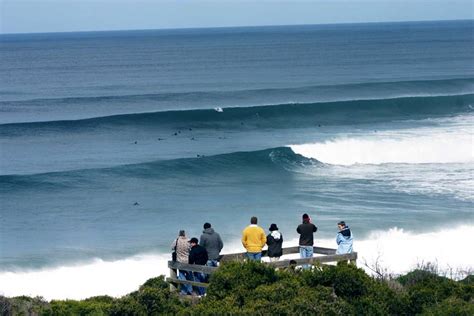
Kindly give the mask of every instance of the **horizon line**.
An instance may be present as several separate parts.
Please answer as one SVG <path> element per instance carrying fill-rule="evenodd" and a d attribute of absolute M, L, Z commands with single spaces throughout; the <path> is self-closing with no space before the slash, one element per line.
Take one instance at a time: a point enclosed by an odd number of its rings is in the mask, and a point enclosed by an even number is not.
<path fill-rule="evenodd" d="M 154 28 L 144 29 L 140 28 L 132 29 L 116 29 L 94 30 L 59 31 L 31 32 L 18 32 L 6 33 L 0 32 L 0 36 L 7 35 L 24 35 L 57 34 L 80 33 L 120 32 L 135 31 L 158 31 L 175 30 L 216 29 L 246 28 L 273 27 L 307 26 L 344 25 L 366 24 L 370 24 L 411 23 L 445 22 L 449 22 L 474 21 L 474 19 L 444 19 L 442 20 L 405 20 L 383 21 L 350 22 L 327 23 L 293 24 L 279 24 L 257 25 L 246 25 L 224 26 L 208 26 L 186 27 L 172 27 Z"/>

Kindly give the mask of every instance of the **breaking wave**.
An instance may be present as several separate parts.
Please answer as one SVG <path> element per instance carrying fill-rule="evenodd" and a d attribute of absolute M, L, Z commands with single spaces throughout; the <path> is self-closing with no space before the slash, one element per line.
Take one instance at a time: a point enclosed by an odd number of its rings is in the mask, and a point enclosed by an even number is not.
<path fill-rule="evenodd" d="M 28 270 L 4 271 L 0 272 L 0 295 L 11 296 L 27 295 L 32 296 L 42 296 L 48 299 L 83 299 L 91 296 L 102 295 L 121 296 L 135 290 L 149 278 L 168 274 L 167 262 L 171 255 L 160 253 L 138 255 L 115 261 L 106 261 L 97 258 L 91 262 L 73 265 L 55 267 L 38 270 Z M 355 242 L 353 247 L 359 254 L 358 267 L 364 267 L 364 262 L 370 266 L 377 262 L 390 273 L 405 273 L 421 264 L 430 262 L 436 264 L 441 272 L 458 271 L 472 272 L 474 268 L 474 253 L 465 250 L 466 244 L 459 241 L 460 236 L 472 236 L 474 232 L 474 226 L 469 224 L 428 232 L 414 232 L 394 227 L 385 231 L 373 231 L 365 238 L 357 238 L 357 229 L 354 229 Z M 239 242 L 229 242 L 224 249 L 224 253 L 243 252 Z M 334 248 L 334 239 L 317 239 L 316 243 L 320 246 Z M 286 241 L 284 247 L 297 245 L 297 239 Z"/>

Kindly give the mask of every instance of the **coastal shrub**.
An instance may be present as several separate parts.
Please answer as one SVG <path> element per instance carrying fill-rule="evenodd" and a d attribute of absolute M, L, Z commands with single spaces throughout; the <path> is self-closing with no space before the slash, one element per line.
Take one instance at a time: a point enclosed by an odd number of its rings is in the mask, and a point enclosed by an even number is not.
<path fill-rule="evenodd" d="M 162 274 L 161 276 L 149 279 L 142 285 L 141 284 L 140 289 L 147 287 L 149 288 L 153 288 L 165 290 L 169 289 L 170 286 L 168 282 L 165 281 L 165 278 Z"/>
<path fill-rule="evenodd" d="M 135 298 L 130 295 L 127 295 L 117 300 L 113 303 L 107 313 L 112 316 L 143 316 L 147 315 L 146 308 L 139 303 Z"/>
<path fill-rule="evenodd" d="M 178 315 L 243 315 L 245 314 L 239 306 L 234 296 L 231 296 L 220 299 L 210 298 L 207 297 L 201 300 L 202 301 L 198 304 L 182 310 Z"/>
<path fill-rule="evenodd" d="M 363 295 L 346 299 L 351 303 L 357 315 L 363 314 L 378 315 L 409 315 L 409 297 L 406 291 L 398 287 L 394 288 L 390 283 L 385 280 L 372 279 L 366 291 L 368 292 Z"/>
<path fill-rule="evenodd" d="M 426 307 L 421 314 L 427 316 L 443 316 L 447 315 L 466 316 L 470 316 L 474 315 L 474 302 L 467 302 L 459 298 L 452 297 L 443 301 L 439 304 Z"/>
<path fill-rule="evenodd" d="M 9 299 L 10 310 L 8 315 L 38 315 L 41 311 L 41 310 L 50 305 L 41 297 L 34 297 L 34 298 L 26 296 L 20 296 L 14 297 Z"/>
<path fill-rule="evenodd" d="M 469 284 L 473 285 L 474 283 L 474 274 L 470 275 L 469 275 L 459 282 L 462 284 L 464 284 L 469 285 Z"/>
<path fill-rule="evenodd" d="M 49 315 L 53 316 L 66 315 L 76 315 L 83 316 L 87 315 L 94 316 L 99 316 L 108 315 L 110 309 L 114 302 L 113 298 L 109 296 L 96 296 L 83 300 L 79 301 L 73 300 L 55 300 L 51 301 L 48 307 L 43 309 L 41 312 L 42 315 Z"/>
<path fill-rule="evenodd" d="M 9 299 L 3 296 L 0 296 L 0 316 L 7 316 L 12 314 L 12 305 Z"/>
<path fill-rule="evenodd" d="M 207 295 L 211 298 L 221 299 L 230 295 L 235 295 L 239 297 L 245 297 L 252 290 L 263 284 L 269 284 L 275 282 L 277 279 L 277 275 L 275 269 L 267 265 L 253 261 L 248 262 L 231 262 L 223 264 L 215 273 L 211 275 L 209 289 L 208 287 Z"/>
<path fill-rule="evenodd" d="M 288 280 L 280 281 L 280 280 L 270 284 L 263 284 L 252 290 L 248 291 L 247 295 L 231 293 L 226 297 L 222 299 L 211 298 L 207 297 L 198 304 L 192 307 L 190 314 L 203 315 L 221 315 L 225 314 L 240 315 L 297 315 L 301 314 L 316 315 L 347 315 L 350 310 L 350 306 L 342 300 L 334 296 L 331 288 L 320 286 L 313 288 L 303 286 L 294 279 L 292 283 Z"/>
<path fill-rule="evenodd" d="M 333 288 L 320 285 L 314 286 L 308 286 L 302 282 L 302 273 L 282 270 L 278 271 L 264 264 L 256 262 L 240 263 L 234 262 L 222 266 L 212 277 L 207 297 L 191 309 L 195 314 L 221 314 L 266 315 L 270 314 L 287 315 L 303 314 L 324 315 L 347 315 L 351 308 L 345 301 L 334 295 Z"/>
<path fill-rule="evenodd" d="M 164 276 L 157 277 L 148 280 L 137 290 L 129 295 L 134 298 L 138 304 L 143 307 L 147 314 L 148 315 L 175 314 L 179 312 L 185 305 L 179 300 L 177 294 L 170 291 L 169 288 L 169 284 L 164 280 Z"/>
<path fill-rule="evenodd" d="M 439 276 L 432 272 L 418 269 L 399 277 L 398 280 L 404 286 L 408 293 L 409 299 L 409 312 L 413 314 L 421 313 L 424 308 L 428 306 L 435 306 L 449 297 L 459 295 L 462 293 L 462 286 L 455 281 L 445 277 Z"/>
<path fill-rule="evenodd" d="M 163 276 L 149 279 L 138 290 L 118 299 L 107 296 L 98 296 L 79 301 L 71 300 L 54 300 L 48 303 L 41 298 L 20 297 L 8 298 L 0 296 L 0 316 L 7 315 L 131 315 L 135 316 L 150 315 L 282 315 L 408 315 L 474 315 L 474 284 L 472 276 L 458 282 L 438 275 L 430 271 L 416 270 L 393 280 L 374 279 L 353 265 L 341 264 L 334 266 L 324 266 L 302 271 L 287 269 L 276 270 L 269 266 L 258 262 L 231 262 L 222 265 L 211 277 L 207 296 L 201 299 L 177 296 L 176 292 L 169 292 L 169 286 Z"/>
<path fill-rule="evenodd" d="M 311 286 L 321 285 L 334 288 L 335 294 L 342 297 L 351 299 L 360 296 L 364 295 L 368 292 L 371 285 L 375 281 L 366 274 L 362 269 L 358 268 L 354 265 L 345 263 L 341 263 L 336 266 L 325 266 L 313 269 L 312 271 L 303 271 L 303 279 L 305 283 Z"/>
<path fill-rule="evenodd" d="M 137 301 L 146 311 L 147 315 L 175 314 L 179 312 L 184 306 L 178 298 L 176 294 L 170 292 L 168 287 L 166 290 L 154 288 L 149 287 L 145 287 L 138 292 L 135 297 Z"/>

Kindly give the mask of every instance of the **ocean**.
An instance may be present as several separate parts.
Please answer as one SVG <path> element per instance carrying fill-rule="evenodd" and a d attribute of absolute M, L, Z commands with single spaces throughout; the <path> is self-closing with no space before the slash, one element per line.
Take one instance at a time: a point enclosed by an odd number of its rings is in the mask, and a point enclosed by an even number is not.
<path fill-rule="evenodd" d="M 167 273 L 170 246 L 180 229 L 186 230 L 188 237 L 200 236 L 203 224 L 209 221 L 225 242 L 224 253 L 243 252 L 239 236 L 251 217 L 256 215 L 266 231 L 272 222 L 278 224 L 288 247 L 297 245 L 297 227 L 303 213 L 309 213 L 319 229 L 314 238 L 317 246 L 335 247 L 336 223 L 344 219 L 353 231 L 360 268 L 377 262 L 393 273 L 402 273 L 430 261 L 445 270 L 474 271 L 474 260 L 469 241 L 474 232 L 474 21 L 456 21 L 229 28 L 0 35 L 0 295 L 39 295 L 48 298 L 80 298 L 105 294 L 119 296 L 134 290 L 148 278 Z"/>

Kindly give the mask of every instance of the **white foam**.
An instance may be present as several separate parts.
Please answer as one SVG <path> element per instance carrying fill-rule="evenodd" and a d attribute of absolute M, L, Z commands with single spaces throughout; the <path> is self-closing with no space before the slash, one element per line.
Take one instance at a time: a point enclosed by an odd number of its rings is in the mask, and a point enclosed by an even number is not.
<path fill-rule="evenodd" d="M 82 299 L 92 296 L 101 295 L 122 296 L 135 290 L 148 279 L 160 275 L 167 273 L 167 262 L 169 255 L 157 254 L 159 255 L 148 254 L 115 261 L 105 261 L 98 259 L 86 264 L 74 266 L 67 266 L 30 271 L 0 272 L 0 294 L 11 297 L 20 295 L 41 296 L 47 299 Z"/>
<path fill-rule="evenodd" d="M 437 122 L 438 126 L 409 129 L 390 130 L 361 135 L 355 133 L 342 136 L 324 142 L 320 142 L 290 146 L 295 153 L 300 154 L 306 157 L 316 159 L 324 163 L 336 165 L 401 163 L 415 164 L 426 163 L 462 163 L 474 161 L 474 132 L 473 123 L 474 117 L 470 115 L 465 115 L 443 121 Z"/>
<path fill-rule="evenodd" d="M 398 228 L 392 228 L 386 231 L 375 231 L 371 233 L 367 239 L 361 240 L 355 243 L 354 247 L 360 255 L 359 266 L 363 266 L 364 261 L 372 265 L 378 260 L 380 265 L 385 268 L 390 272 L 399 274 L 407 272 L 415 268 L 419 264 L 431 262 L 436 264 L 441 271 L 447 271 L 451 269 L 474 272 L 474 254 L 470 249 L 471 247 L 469 239 L 474 233 L 474 225 L 470 224 L 432 232 L 420 233 L 408 231 Z"/>
<path fill-rule="evenodd" d="M 463 135 L 447 136 L 436 135 L 436 136 L 415 137 L 402 139 L 382 139 L 378 137 L 341 138 L 326 142 L 291 146 L 293 151 L 306 157 L 316 159 L 324 163 L 339 165 L 368 164 L 399 163 L 462 163 L 472 161 L 474 156 L 472 152 L 473 148 L 472 141 L 472 137 Z"/>
<path fill-rule="evenodd" d="M 92 296 L 101 295 L 121 296 L 135 290 L 148 279 L 160 275 L 168 275 L 167 263 L 170 254 L 146 254 L 122 260 L 112 261 L 96 260 L 90 263 L 76 266 L 70 266 L 31 271 L 0 272 L 1 295 L 12 296 L 24 295 L 35 296 L 42 296 L 48 299 L 81 299 Z M 474 270 L 474 254 L 471 250 L 469 238 L 474 235 L 474 224 L 469 224 L 456 227 L 423 233 L 412 232 L 397 228 L 392 228 L 385 231 L 375 231 L 369 234 L 368 238 L 358 240 L 356 231 L 354 232 L 355 238 L 354 248 L 359 254 L 358 265 L 362 267 L 364 262 L 372 264 L 378 259 L 380 264 L 390 272 L 397 273 L 404 273 L 413 269 L 420 263 L 433 262 L 437 264 L 441 270 L 455 269 Z M 335 248 L 335 239 L 316 239 L 317 246 Z M 228 245 L 225 252 L 243 252 L 242 248 L 237 240 Z M 285 247 L 297 245 L 297 239 L 284 242 Z"/>
<path fill-rule="evenodd" d="M 376 263 L 387 273 L 398 275 L 409 272 L 421 265 L 434 264 L 440 273 L 455 277 L 456 271 L 462 278 L 464 273 L 474 273 L 474 254 L 470 249 L 470 242 L 465 240 L 474 234 L 474 225 L 470 224 L 430 232 L 418 233 L 395 227 L 382 231 L 372 231 L 367 238 L 357 239 L 357 232 L 354 233 L 354 249 L 358 254 L 357 266 L 365 269 L 367 273 L 373 274 L 372 269 Z M 336 248 L 335 239 L 316 239 L 317 246 L 332 248 Z M 297 239 L 288 242 L 292 245 L 297 244 Z M 452 276 L 449 271 L 453 272 Z"/>

